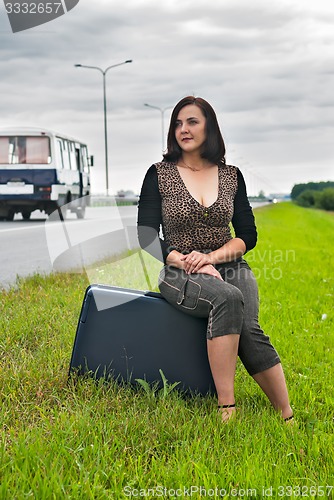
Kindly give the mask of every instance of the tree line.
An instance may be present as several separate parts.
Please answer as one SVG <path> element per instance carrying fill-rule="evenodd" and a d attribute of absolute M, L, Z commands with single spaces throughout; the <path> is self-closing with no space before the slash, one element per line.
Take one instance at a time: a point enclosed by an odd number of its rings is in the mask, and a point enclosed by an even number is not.
<path fill-rule="evenodd" d="M 304 207 L 311 207 L 318 208 L 330 211 L 334 211 L 334 181 L 310 182 L 302 184 L 295 184 L 292 189 L 291 194 L 291 199 L 297 204 Z"/>

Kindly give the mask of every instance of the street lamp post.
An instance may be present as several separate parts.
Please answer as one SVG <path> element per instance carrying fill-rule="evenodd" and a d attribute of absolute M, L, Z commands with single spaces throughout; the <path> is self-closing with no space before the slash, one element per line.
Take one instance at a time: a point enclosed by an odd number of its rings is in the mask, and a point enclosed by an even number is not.
<path fill-rule="evenodd" d="M 164 148 L 165 143 L 164 130 L 164 115 L 165 111 L 172 108 L 172 106 L 167 106 L 169 107 L 162 108 L 146 103 L 145 102 L 144 106 L 159 110 L 161 114 L 161 121 L 162 139 L 162 151 L 164 151 L 165 147 Z"/>
<path fill-rule="evenodd" d="M 93 69 L 97 70 L 101 72 L 103 77 L 103 97 L 104 119 L 104 131 L 105 153 L 105 160 L 106 182 L 106 191 L 107 197 L 109 194 L 109 177 L 108 172 L 109 168 L 108 161 L 108 147 L 107 124 L 107 111 L 106 88 L 106 74 L 110 69 L 132 62 L 132 60 L 126 60 L 124 62 L 112 65 L 108 67 L 104 70 L 102 68 L 95 66 L 91 66 L 79 64 L 75 64 L 74 66 L 77 67 L 89 69 Z"/>

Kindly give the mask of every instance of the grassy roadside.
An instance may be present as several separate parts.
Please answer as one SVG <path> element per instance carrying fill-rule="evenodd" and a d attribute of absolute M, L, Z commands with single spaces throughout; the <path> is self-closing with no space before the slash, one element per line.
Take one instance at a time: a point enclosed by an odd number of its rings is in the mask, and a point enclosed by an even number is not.
<path fill-rule="evenodd" d="M 258 279 L 261 299 L 261 324 L 270 336 L 282 359 L 298 424 L 292 428 L 284 426 L 258 388 L 239 363 L 236 380 L 237 403 L 240 409 L 237 421 L 227 426 L 221 426 L 213 397 L 185 399 L 173 391 L 165 398 L 163 393 L 147 394 L 140 388 L 123 387 L 83 380 L 75 387 L 67 384 L 67 371 L 83 294 L 88 283 L 95 281 L 145 289 L 147 285 L 142 273 L 133 272 L 136 256 L 104 266 L 96 266 L 85 275 L 55 275 L 45 278 L 37 276 L 19 282 L 18 288 L 0 294 L 0 386 L 1 390 L 0 499 L 34 498 L 39 499 L 111 499 L 142 497 L 185 498 L 191 493 L 194 498 L 200 498 L 199 486 L 203 495 L 222 498 L 264 496 L 263 487 L 272 498 L 319 497 L 332 498 L 334 491 L 325 487 L 333 485 L 333 322 L 334 216 L 330 214 L 285 203 L 256 209 L 256 218 L 259 231 L 259 245 L 246 256 Z M 152 284 L 159 265 L 146 258 Z"/>

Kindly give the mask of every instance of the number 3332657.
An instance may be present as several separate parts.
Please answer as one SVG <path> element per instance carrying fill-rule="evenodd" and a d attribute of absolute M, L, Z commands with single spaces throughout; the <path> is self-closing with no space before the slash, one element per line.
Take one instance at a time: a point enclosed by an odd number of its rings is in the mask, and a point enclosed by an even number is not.
<path fill-rule="evenodd" d="M 35 2 L 28 3 L 8 2 L 4 5 L 8 14 L 57 14 L 59 10 L 62 6 L 62 2 L 33 3 Z"/>

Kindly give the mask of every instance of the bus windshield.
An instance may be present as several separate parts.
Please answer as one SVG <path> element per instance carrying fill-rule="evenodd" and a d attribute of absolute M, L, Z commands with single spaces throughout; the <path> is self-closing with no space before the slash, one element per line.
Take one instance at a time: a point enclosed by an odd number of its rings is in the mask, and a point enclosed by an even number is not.
<path fill-rule="evenodd" d="M 45 136 L 0 136 L 0 164 L 50 164 L 51 162 L 50 142 L 49 137 Z"/>

